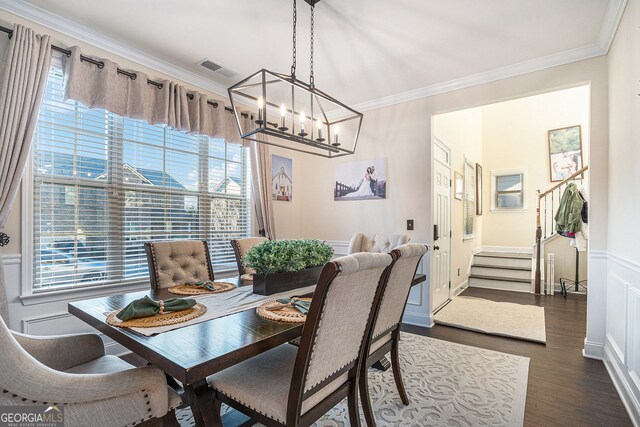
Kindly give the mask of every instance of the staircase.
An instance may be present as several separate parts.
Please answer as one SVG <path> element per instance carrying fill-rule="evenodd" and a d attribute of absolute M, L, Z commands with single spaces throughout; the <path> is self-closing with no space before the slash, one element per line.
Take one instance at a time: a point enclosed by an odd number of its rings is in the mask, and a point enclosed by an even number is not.
<path fill-rule="evenodd" d="M 530 292 L 532 280 L 532 254 L 525 253 L 505 252 L 489 252 L 483 251 L 474 255 L 473 263 L 471 267 L 471 273 L 469 277 L 469 286 L 473 287 L 524 292 Z"/>
<path fill-rule="evenodd" d="M 561 199 L 562 194 L 570 182 L 574 180 L 581 180 L 585 178 L 585 173 L 590 167 L 585 166 L 561 182 L 555 185 L 546 191 L 542 192 L 538 190 L 536 198 L 536 238 L 534 247 L 535 251 L 534 293 L 539 294 L 542 292 L 541 286 L 543 271 L 544 260 L 542 258 L 544 255 L 543 245 L 557 235 L 555 229 L 555 213 Z"/>

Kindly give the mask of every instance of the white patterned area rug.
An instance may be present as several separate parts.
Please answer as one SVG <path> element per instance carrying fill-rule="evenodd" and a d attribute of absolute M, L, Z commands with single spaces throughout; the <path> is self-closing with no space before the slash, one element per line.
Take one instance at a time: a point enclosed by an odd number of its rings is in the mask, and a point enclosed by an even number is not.
<path fill-rule="evenodd" d="M 522 339 L 546 344 L 545 312 L 543 307 L 503 302 L 498 302 L 472 297 L 459 296 L 454 298 L 434 316 L 435 323 L 484 333 Z"/>
<path fill-rule="evenodd" d="M 396 389 L 391 369 L 385 372 L 373 370 L 369 372 L 370 393 L 378 426 L 523 426 L 529 366 L 529 358 L 449 342 L 402 332 L 400 348 L 401 365 L 405 386 L 411 403 L 407 407 L 402 404 Z M 346 398 L 313 426 L 320 427 L 344 427 L 349 426 Z M 178 410 L 178 419 L 182 427 L 194 426 L 190 409 Z M 366 424 L 361 413 L 362 424 Z"/>

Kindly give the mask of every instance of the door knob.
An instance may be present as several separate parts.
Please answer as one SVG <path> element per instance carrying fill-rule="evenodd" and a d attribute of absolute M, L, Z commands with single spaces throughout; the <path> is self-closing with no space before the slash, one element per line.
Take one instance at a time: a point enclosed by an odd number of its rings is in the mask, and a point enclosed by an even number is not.
<path fill-rule="evenodd" d="M 436 250 L 439 250 L 440 249 L 439 246 L 438 247 L 437 245 L 433 247 L 435 251 Z"/>

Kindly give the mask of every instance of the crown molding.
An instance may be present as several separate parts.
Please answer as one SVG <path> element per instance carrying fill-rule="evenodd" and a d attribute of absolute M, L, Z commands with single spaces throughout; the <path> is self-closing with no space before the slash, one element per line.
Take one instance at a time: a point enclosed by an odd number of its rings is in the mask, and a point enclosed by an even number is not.
<path fill-rule="evenodd" d="M 597 41 L 597 45 L 605 52 L 608 53 L 614 38 L 626 6 L 628 0 L 610 0 Z"/>
<path fill-rule="evenodd" d="M 127 44 L 46 10 L 21 0 L 0 0 L 0 8 L 15 15 L 51 29 L 65 35 L 84 42 L 137 63 L 141 65 L 224 97 L 228 99 L 228 92 L 225 86 L 135 48 Z"/>
<path fill-rule="evenodd" d="M 607 55 L 628 0 L 610 0 L 597 41 L 593 44 L 506 66 L 480 73 L 427 86 L 355 104 L 351 107 L 360 112 L 393 105 L 503 79 L 559 66 L 578 61 Z M 115 39 L 45 10 L 22 0 L 0 0 L 0 8 L 11 13 L 39 24 L 112 53 L 134 61 L 144 66 L 227 98 L 228 94 L 226 87 L 218 83 L 156 57 Z"/>
<path fill-rule="evenodd" d="M 380 108 L 423 98 L 490 82 L 559 66 L 604 55 L 607 53 L 597 45 L 594 44 L 570 50 L 498 68 L 484 72 L 400 93 L 351 105 L 352 108 L 360 112 Z"/>

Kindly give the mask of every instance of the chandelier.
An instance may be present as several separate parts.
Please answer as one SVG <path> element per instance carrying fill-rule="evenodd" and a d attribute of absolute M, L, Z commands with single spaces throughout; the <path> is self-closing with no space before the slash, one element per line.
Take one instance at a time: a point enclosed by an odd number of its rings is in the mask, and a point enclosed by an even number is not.
<path fill-rule="evenodd" d="M 296 74 L 296 35 L 297 13 L 296 0 L 293 0 L 293 59 L 290 75 L 262 69 L 227 89 L 241 137 L 245 139 L 315 155 L 331 158 L 354 154 L 363 118 L 362 114 L 316 88 L 314 80 L 314 5 L 321 0 L 305 0 L 311 6 L 310 57 L 310 69 L 309 84 L 297 79 Z M 242 110 L 253 106 L 252 111 Z"/>

